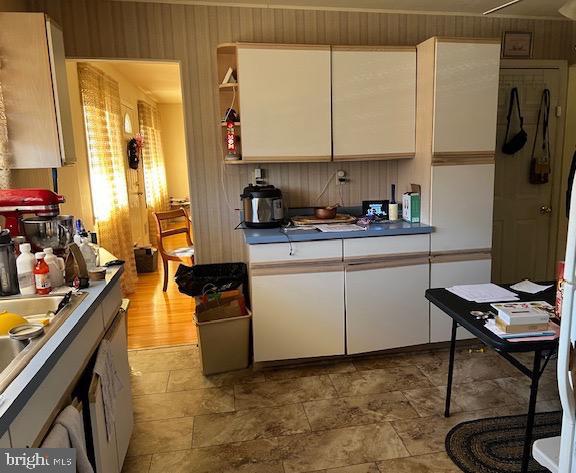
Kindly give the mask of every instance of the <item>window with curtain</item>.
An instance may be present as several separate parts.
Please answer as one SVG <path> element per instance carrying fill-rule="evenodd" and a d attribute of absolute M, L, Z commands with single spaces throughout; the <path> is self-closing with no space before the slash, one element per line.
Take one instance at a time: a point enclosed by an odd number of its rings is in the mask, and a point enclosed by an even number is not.
<path fill-rule="evenodd" d="M 148 209 L 148 213 L 149 229 L 155 228 L 155 222 L 153 216 L 153 212 L 160 212 L 169 210 L 169 202 L 164 157 L 162 148 L 160 120 L 159 112 L 156 106 L 143 101 L 138 101 L 138 114 L 140 130 L 144 140 L 141 156 L 143 167 L 146 192 L 146 198 Z M 157 237 L 156 232 L 150 231 L 150 240 L 153 245 L 157 244 Z"/>
<path fill-rule="evenodd" d="M 123 124 L 118 83 L 99 69 L 86 63 L 78 63 L 78 72 L 88 151 L 91 188 L 93 207 L 100 244 L 117 258 L 125 261 L 122 285 L 124 292 L 128 294 L 134 291 L 137 278 L 131 232 L 122 135 Z"/>

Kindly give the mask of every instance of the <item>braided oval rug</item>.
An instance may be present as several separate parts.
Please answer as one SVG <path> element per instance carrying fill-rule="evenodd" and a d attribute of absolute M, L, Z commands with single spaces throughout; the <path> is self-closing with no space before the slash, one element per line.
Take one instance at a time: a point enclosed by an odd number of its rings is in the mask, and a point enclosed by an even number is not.
<path fill-rule="evenodd" d="M 466 473 L 503 473 L 520 472 L 527 416 L 519 415 L 475 420 L 462 423 L 455 426 L 447 435 L 445 443 L 447 453 L 456 465 Z M 533 434 L 533 440 L 560 435 L 562 412 L 536 413 Z M 528 469 L 530 473 L 550 473 L 532 458 Z"/>

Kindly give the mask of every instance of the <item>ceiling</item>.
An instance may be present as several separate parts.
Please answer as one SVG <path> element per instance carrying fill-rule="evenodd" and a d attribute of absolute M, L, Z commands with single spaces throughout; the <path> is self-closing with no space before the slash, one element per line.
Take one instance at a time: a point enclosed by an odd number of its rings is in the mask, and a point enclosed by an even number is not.
<path fill-rule="evenodd" d="M 175 63 L 167 63 L 152 61 L 132 61 L 116 60 L 109 63 L 111 65 L 131 83 L 136 86 L 158 103 L 182 103 L 181 85 L 180 78 L 179 64 Z"/>
<path fill-rule="evenodd" d="M 508 0 L 119 0 L 158 3 L 217 5 L 252 6 L 258 7 L 281 8 L 332 9 L 339 10 L 398 11 L 416 13 L 458 14 L 479 15 L 492 8 L 504 4 Z M 569 0 L 523 0 L 519 3 L 493 14 L 497 16 L 509 16 L 528 17 L 565 18 L 558 13 L 558 9 Z"/>

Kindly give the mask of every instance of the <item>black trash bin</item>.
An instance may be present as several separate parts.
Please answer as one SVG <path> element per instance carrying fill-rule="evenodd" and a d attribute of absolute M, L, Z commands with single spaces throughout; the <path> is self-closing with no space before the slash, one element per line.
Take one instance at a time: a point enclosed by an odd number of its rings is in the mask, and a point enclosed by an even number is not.
<path fill-rule="evenodd" d="M 235 290 L 243 286 L 244 295 L 246 296 L 247 276 L 247 268 L 245 263 L 223 263 L 219 264 L 209 264 L 189 266 L 181 265 L 179 266 L 175 276 L 176 283 L 180 292 L 190 296 L 200 296 L 206 294 Z"/>

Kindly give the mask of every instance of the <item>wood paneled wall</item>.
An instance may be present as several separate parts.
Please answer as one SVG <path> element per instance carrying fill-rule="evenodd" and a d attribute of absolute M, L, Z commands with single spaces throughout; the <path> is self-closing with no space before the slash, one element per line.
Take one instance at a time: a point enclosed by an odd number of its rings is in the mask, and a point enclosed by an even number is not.
<path fill-rule="evenodd" d="M 237 41 L 354 44 L 414 45 L 434 35 L 452 36 L 499 37 L 503 31 L 532 31 L 534 35 L 534 58 L 574 60 L 574 27 L 572 22 L 565 21 L 374 13 L 179 5 L 105 1 L 101 0 L 31 0 L 28 7 L 32 10 L 46 12 L 63 25 L 67 55 L 72 57 L 95 58 L 105 57 L 116 58 L 176 60 L 182 63 L 184 104 L 187 130 L 191 200 L 198 261 L 203 263 L 237 260 L 243 258 L 243 245 L 240 233 L 233 230 L 238 222 L 239 195 L 243 186 L 250 181 L 253 166 L 228 166 L 224 169 L 221 163 L 219 117 L 217 100 L 215 50 L 217 43 Z M 290 206 L 312 205 L 331 174 L 338 168 L 348 170 L 351 181 L 345 188 L 345 204 L 358 204 L 363 199 L 387 197 L 390 183 L 396 180 L 396 162 L 374 162 L 349 164 L 282 164 L 261 166 L 268 172 L 268 181 L 284 190 Z M 338 201 L 336 186 L 332 185 L 322 203 Z M 229 207 L 223 187 L 231 203 Z"/>

